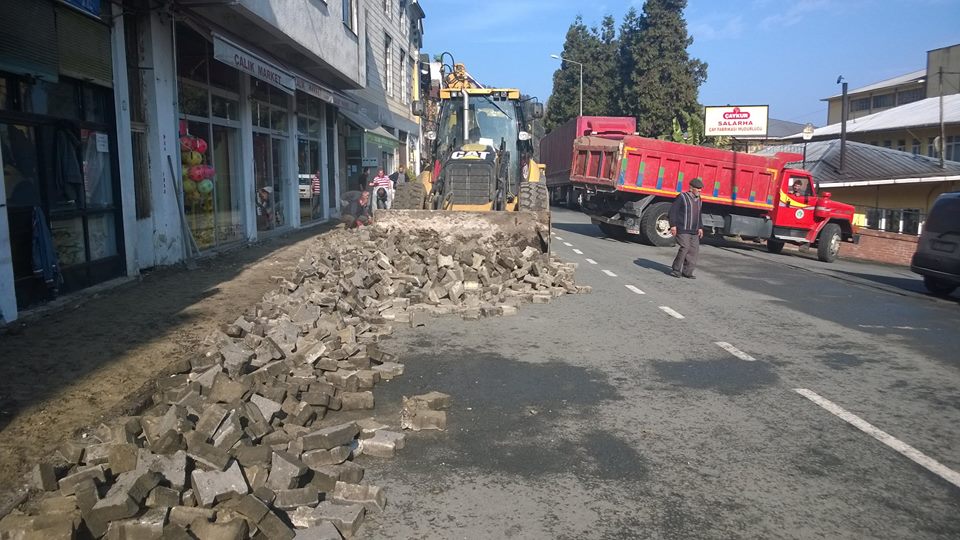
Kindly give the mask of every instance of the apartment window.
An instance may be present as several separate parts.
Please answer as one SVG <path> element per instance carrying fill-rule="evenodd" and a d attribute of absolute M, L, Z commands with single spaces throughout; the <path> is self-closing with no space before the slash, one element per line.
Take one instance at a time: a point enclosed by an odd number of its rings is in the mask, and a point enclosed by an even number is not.
<path fill-rule="evenodd" d="M 357 33 L 357 0 L 342 0 L 342 18 L 343 22 L 352 32 Z"/>
<path fill-rule="evenodd" d="M 894 106 L 894 94 L 883 94 L 885 95 L 873 96 L 872 106 L 874 109 L 887 108 Z"/>
<path fill-rule="evenodd" d="M 400 98 L 402 103 L 406 104 L 408 101 L 408 82 L 406 58 L 406 54 L 404 50 L 400 48 L 399 55 L 400 91 Z"/>
<path fill-rule="evenodd" d="M 912 154 L 916 156 L 920 154 L 921 150 L 921 143 L 919 139 L 914 138 L 912 141 Z"/>
<path fill-rule="evenodd" d="M 389 35 L 385 35 L 384 40 L 384 77 L 387 96 L 394 97 L 393 71 L 393 57 L 391 53 L 392 43 L 392 39 Z"/>
<path fill-rule="evenodd" d="M 897 96 L 897 104 L 901 105 L 918 101 L 924 98 L 924 91 L 921 87 L 916 89 L 908 90 L 899 92 Z"/>
<path fill-rule="evenodd" d="M 927 152 L 927 157 L 937 157 L 935 142 L 935 137 L 928 137 Z"/>
<path fill-rule="evenodd" d="M 945 160 L 960 161 L 960 136 L 946 136 L 945 155 Z"/>
<path fill-rule="evenodd" d="M 382 0 L 382 6 L 384 14 L 388 20 L 392 19 L 391 0 Z"/>
<path fill-rule="evenodd" d="M 905 140 L 898 140 L 896 149 L 899 151 L 905 151 L 906 149 L 906 145 Z"/>
<path fill-rule="evenodd" d="M 858 99 L 851 100 L 850 105 L 851 111 L 856 112 L 862 111 L 870 109 L 870 98 L 860 98 Z"/>
<path fill-rule="evenodd" d="M 871 141 L 869 144 L 873 146 L 879 146 L 879 142 L 877 141 Z"/>
<path fill-rule="evenodd" d="M 890 140 L 884 140 L 883 143 L 883 147 L 886 148 L 892 148 L 892 141 Z"/>

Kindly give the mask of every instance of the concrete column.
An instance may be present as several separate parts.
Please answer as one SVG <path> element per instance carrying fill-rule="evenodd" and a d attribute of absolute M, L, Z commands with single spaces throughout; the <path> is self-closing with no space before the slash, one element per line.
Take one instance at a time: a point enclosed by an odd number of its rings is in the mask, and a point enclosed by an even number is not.
<path fill-rule="evenodd" d="M 328 146 L 327 129 L 327 112 L 328 108 L 325 103 L 320 109 L 320 123 L 322 127 L 320 134 L 320 146 L 321 152 L 320 156 L 321 190 L 322 220 L 326 220 L 330 219 L 329 203 L 329 183 L 331 180 L 329 177 L 329 161 L 330 157 L 327 151 Z"/>
<path fill-rule="evenodd" d="M 127 276 L 139 275 L 139 264 L 137 254 L 137 232 L 132 140 L 131 135 L 127 67 L 125 44 L 124 17 L 114 17 L 111 38 L 114 77 L 113 84 L 116 118 L 117 145 L 120 180 L 122 223 Z"/>
<path fill-rule="evenodd" d="M 252 108 L 250 101 L 250 79 L 248 74 L 241 74 L 239 115 L 241 144 L 240 153 L 241 165 L 240 169 L 241 179 L 240 178 L 246 229 L 246 234 L 248 241 L 255 241 L 257 237 L 257 230 L 255 200 L 255 179 L 253 149 Z"/>
<path fill-rule="evenodd" d="M 182 261 L 186 252 L 184 241 L 188 241 L 183 234 L 175 175 L 179 174 L 180 162 L 178 120 L 177 89 L 173 35 L 173 21 L 167 14 L 152 12 L 144 29 L 143 43 L 145 60 L 145 95 L 147 130 L 147 149 L 149 156 L 149 170 L 152 213 L 150 218 L 138 222 L 138 249 L 139 265 L 144 268 L 154 266 L 171 265 Z"/>
<path fill-rule="evenodd" d="M 339 123 L 335 115 L 333 126 L 333 136 L 334 140 L 333 147 L 333 155 L 329 158 L 334 160 L 334 167 L 335 175 L 333 179 L 335 190 L 335 198 L 334 205 L 331 217 L 340 218 L 340 205 L 335 201 L 339 201 L 341 197 L 341 174 L 339 150 Z"/>
<path fill-rule="evenodd" d="M 6 189 L 0 189 L 0 323 L 8 323 L 17 319 L 18 315 L 16 299 L 14 277 L 9 230 L 6 196 Z M 4 187 L 4 167 L 0 166 L 0 187 Z M 0 149 L 0 165 L 3 163 L 2 149 Z"/>
<path fill-rule="evenodd" d="M 288 96 L 287 103 L 287 110 L 288 122 L 286 154 L 285 158 L 287 165 L 284 171 L 284 177 L 281 181 L 286 184 L 284 205 L 287 209 L 287 224 L 294 228 L 300 228 L 301 222 L 299 204 L 299 180 L 298 147 L 297 116 L 295 112 L 295 96 Z"/>

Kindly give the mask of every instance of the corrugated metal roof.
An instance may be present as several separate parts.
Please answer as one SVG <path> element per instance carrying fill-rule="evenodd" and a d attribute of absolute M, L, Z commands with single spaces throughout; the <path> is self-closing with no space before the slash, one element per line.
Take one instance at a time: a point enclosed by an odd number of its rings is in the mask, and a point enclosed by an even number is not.
<path fill-rule="evenodd" d="M 940 97 L 932 97 L 847 121 L 847 133 L 858 133 L 893 130 L 939 125 L 940 103 Z M 960 94 L 944 95 L 943 103 L 944 123 L 960 123 Z M 841 130 L 841 122 L 815 129 L 814 138 L 839 135 Z M 784 139 L 802 139 L 802 133 L 798 132 Z"/>
<path fill-rule="evenodd" d="M 885 80 L 852 90 L 848 90 L 848 95 L 866 92 L 887 87 L 891 87 L 911 82 L 925 77 L 926 73 L 926 69 L 921 69 Z M 821 101 L 825 101 L 836 98 L 842 97 L 842 93 L 821 99 Z"/>
<path fill-rule="evenodd" d="M 912 180 L 918 183 L 925 179 L 940 180 L 947 180 L 951 177 L 960 178 L 960 162 L 946 161 L 944 168 L 940 168 L 938 159 L 856 142 L 847 141 L 844 172 L 840 174 L 840 140 L 816 141 L 807 144 L 806 167 L 822 185 L 846 183 L 874 183 L 899 179 Z M 803 144 L 792 144 L 763 148 L 757 154 L 771 156 L 779 152 L 788 152 L 803 153 Z M 802 161 L 789 164 L 794 167 L 803 167 Z"/>
<path fill-rule="evenodd" d="M 771 118 L 768 122 L 767 138 L 777 139 L 787 137 L 796 133 L 801 132 L 805 125 L 800 123 L 786 121 Z"/>

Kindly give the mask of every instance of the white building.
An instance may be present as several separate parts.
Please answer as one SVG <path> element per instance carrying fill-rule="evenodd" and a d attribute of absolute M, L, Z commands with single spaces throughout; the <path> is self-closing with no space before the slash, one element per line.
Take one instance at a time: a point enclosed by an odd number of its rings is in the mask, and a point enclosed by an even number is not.
<path fill-rule="evenodd" d="M 409 79 L 399 74 L 413 63 L 400 57 L 417 57 L 422 10 L 407 0 L 180 0 L 161 2 L 145 0 L 20 0 L 6 4 L 0 24 L 0 154 L 3 165 L 0 196 L 0 320 L 10 322 L 22 311 L 57 296 L 152 267 L 173 264 L 229 246 L 336 217 L 340 193 L 353 187 L 348 169 L 355 119 L 372 133 L 397 144 L 417 128 L 403 107 L 411 92 Z M 372 36 L 393 36 L 396 67 L 371 61 Z M 392 95 L 379 95 L 377 81 L 385 68 L 394 67 Z M 385 16 L 388 3 L 394 15 L 392 28 L 367 28 L 377 13 Z"/>

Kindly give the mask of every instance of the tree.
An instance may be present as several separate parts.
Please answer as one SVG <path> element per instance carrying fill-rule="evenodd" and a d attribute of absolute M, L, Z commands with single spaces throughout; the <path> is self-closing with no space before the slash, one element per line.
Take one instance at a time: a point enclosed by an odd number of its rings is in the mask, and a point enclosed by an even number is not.
<path fill-rule="evenodd" d="M 580 78 L 579 65 L 563 62 L 560 67 L 554 72 L 552 93 L 547 103 L 547 109 L 544 121 L 545 128 L 548 132 L 579 114 L 579 98 Z M 590 43 L 594 38 L 587 27 L 583 24 L 582 17 L 578 15 L 569 28 L 566 36 L 561 56 L 579 62 L 587 57 L 592 47 Z"/>
<path fill-rule="evenodd" d="M 589 49 L 584 57 L 584 115 L 612 116 L 618 113 L 617 97 L 620 87 L 617 67 L 618 47 L 617 31 L 615 19 L 608 14 L 602 21 L 600 28 L 591 28 L 591 38 L 587 44 Z"/>
<path fill-rule="evenodd" d="M 694 41 L 688 35 L 682 12 L 686 6 L 686 0 L 645 0 L 641 14 L 638 18 L 634 10 L 628 12 L 621 27 L 620 67 L 621 83 L 620 104 L 623 113 L 637 118 L 637 131 L 642 135 L 653 137 L 668 136 L 672 133 L 674 120 L 700 114 L 700 107 L 697 101 L 698 88 L 706 80 L 707 64 L 689 56 L 687 49 Z"/>

